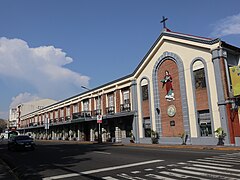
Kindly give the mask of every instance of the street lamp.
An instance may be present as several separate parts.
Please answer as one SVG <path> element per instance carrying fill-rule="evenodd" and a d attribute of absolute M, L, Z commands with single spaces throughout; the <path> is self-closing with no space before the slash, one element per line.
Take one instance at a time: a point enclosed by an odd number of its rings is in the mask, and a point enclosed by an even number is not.
<path fill-rule="evenodd" d="M 98 139 L 98 143 L 101 143 L 101 138 L 102 140 L 101 135 L 101 123 L 97 123 L 99 124 Z M 90 89 L 84 86 L 81 86 L 82 88 L 87 90 L 90 91 Z M 98 93 L 98 103 L 100 103 L 100 99 L 99 90 Z M 99 112 L 101 116 L 101 111 L 99 111 Z M 100 106 L 101 108 L 101 105 Z M 96 107 L 97 107 L 97 106 L 96 105 Z"/>

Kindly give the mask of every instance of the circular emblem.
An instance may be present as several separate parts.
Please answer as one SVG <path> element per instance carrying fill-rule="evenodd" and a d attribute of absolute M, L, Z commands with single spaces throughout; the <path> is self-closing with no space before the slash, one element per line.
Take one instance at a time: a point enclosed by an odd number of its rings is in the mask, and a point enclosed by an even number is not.
<path fill-rule="evenodd" d="M 168 106 L 167 112 L 168 116 L 173 117 L 176 113 L 176 107 L 173 105 L 169 105 L 171 106 Z"/>

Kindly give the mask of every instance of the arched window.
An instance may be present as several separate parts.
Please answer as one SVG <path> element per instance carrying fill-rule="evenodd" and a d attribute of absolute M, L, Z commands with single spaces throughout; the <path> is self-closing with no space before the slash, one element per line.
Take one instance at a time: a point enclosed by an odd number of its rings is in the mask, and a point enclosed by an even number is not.
<path fill-rule="evenodd" d="M 205 70 L 203 62 L 199 60 L 198 60 L 194 62 L 193 67 L 194 85 L 193 85 L 195 88 L 195 93 L 196 109 L 198 124 L 199 132 L 200 136 L 212 136 L 213 132 L 212 133 L 212 128 L 211 117 L 208 102 L 208 96 L 206 80 L 205 73 L 206 75 Z"/>
<path fill-rule="evenodd" d="M 141 86 L 142 104 L 143 122 L 144 134 L 145 137 L 151 137 L 151 125 L 149 104 L 149 92 L 148 90 L 149 88 L 147 79 L 143 79 L 141 82 Z"/>

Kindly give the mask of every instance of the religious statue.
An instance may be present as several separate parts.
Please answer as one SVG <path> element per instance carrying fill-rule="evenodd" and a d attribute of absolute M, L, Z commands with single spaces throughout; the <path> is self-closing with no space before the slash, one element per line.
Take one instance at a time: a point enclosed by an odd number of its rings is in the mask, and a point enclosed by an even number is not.
<path fill-rule="evenodd" d="M 164 79 L 161 80 L 162 84 L 163 82 L 162 89 L 165 85 L 166 89 L 166 95 L 165 97 L 168 101 L 175 100 L 174 95 L 172 84 L 172 77 L 169 72 L 170 71 L 166 70 L 165 73 Z"/>

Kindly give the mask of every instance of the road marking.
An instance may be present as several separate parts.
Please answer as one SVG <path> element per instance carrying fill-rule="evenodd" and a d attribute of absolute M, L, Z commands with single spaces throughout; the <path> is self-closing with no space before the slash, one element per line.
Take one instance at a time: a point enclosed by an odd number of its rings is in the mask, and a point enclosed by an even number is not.
<path fill-rule="evenodd" d="M 182 173 L 195 175 L 199 176 L 203 176 L 207 177 L 205 176 L 209 177 L 209 174 L 204 173 L 200 172 L 197 172 L 193 171 L 195 172 L 181 169 L 172 169 L 172 171 Z M 201 178 L 201 180 L 207 180 L 209 179 Z"/>
<path fill-rule="evenodd" d="M 79 173 L 75 173 L 60 175 L 48 177 L 43 178 L 43 180 L 49 180 L 60 179 L 72 177 L 84 175 L 96 173 L 101 172 L 110 171 L 118 169 L 128 168 L 131 167 L 144 165 L 149 164 L 156 163 L 164 161 L 165 160 L 150 160 L 152 161 L 148 161 L 136 163 L 124 165 L 117 166 L 105 168 L 96 169 L 94 170 L 84 171 Z"/>
<path fill-rule="evenodd" d="M 125 179 L 134 180 L 138 180 L 136 179 L 141 180 L 146 180 L 146 179 L 138 177 L 133 177 L 128 175 L 124 173 L 120 174 L 117 174 L 117 176 Z"/>
<path fill-rule="evenodd" d="M 159 169 L 164 169 L 166 167 L 164 166 L 159 166 L 155 168 Z"/>
<path fill-rule="evenodd" d="M 144 171 L 153 171 L 153 169 L 149 168 L 148 169 L 144 169 Z"/>
<path fill-rule="evenodd" d="M 134 174 L 138 174 L 142 172 L 140 171 L 133 171 L 130 173 Z"/>
<path fill-rule="evenodd" d="M 215 166 L 228 167 L 232 167 L 232 165 L 220 164 L 213 163 L 207 162 L 193 161 L 188 161 L 186 162 L 200 164 L 211 165 Z"/>
<path fill-rule="evenodd" d="M 118 169 L 128 168 L 131 167 L 144 165 L 149 164 L 156 163 L 164 161 L 165 160 L 150 160 L 152 161 L 148 161 L 136 163 L 123 165 L 110 167 L 106 168 L 103 168 L 92 170 L 81 172 L 79 173 L 81 174 L 85 174 L 83 175 L 97 173 L 101 172 L 110 171 Z"/>
<path fill-rule="evenodd" d="M 211 170 L 203 168 L 189 167 L 182 167 L 185 169 L 192 170 L 195 172 L 189 171 L 193 173 L 193 174 L 196 173 L 195 171 L 201 171 L 205 173 L 198 172 L 200 174 L 198 175 L 203 174 L 202 176 L 213 177 L 217 179 L 223 178 L 227 179 L 225 178 L 233 180 L 239 180 L 239 178 L 235 178 L 227 177 L 226 175 L 234 176 L 238 176 L 239 177 L 240 175 L 238 174 L 237 174 L 226 172 L 219 171 L 215 170 Z M 217 175 L 209 174 L 210 173 L 221 174 L 225 176 Z M 207 175 L 206 173 L 207 171 L 208 173 Z"/>
<path fill-rule="evenodd" d="M 220 164 L 218 163 L 225 164 L 238 165 L 240 164 L 238 163 L 234 162 L 236 163 L 232 162 L 225 162 L 221 160 L 214 160 L 200 159 L 196 159 L 199 161 L 210 162 L 216 163 Z"/>
<path fill-rule="evenodd" d="M 214 160 L 222 161 L 229 162 L 240 162 L 240 161 L 236 160 L 225 159 L 219 158 L 205 158 L 203 159 Z"/>
<path fill-rule="evenodd" d="M 186 165 L 188 163 L 182 162 L 176 164 L 182 165 Z"/>
<path fill-rule="evenodd" d="M 206 168 L 220 170 L 229 171 L 234 172 L 238 172 L 239 174 L 240 170 L 240 169 L 227 168 L 217 167 L 207 166 L 195 164 L 193 164 L 193 166 L 198 167 Z M 240 174 L 238 175 L 239 177 L 240 175 Z"/>
<path fill-rule="evenodd" d="M 102 177 L 102 179 L 107 180 L 119 180 L 110 176 L 106 176 L 108 177 Z"/>
<path fill-rule="evenodd" d="M 43 178 L 42 180 L 51 180 L 60 179 L 73 177 L 80 176 L 80 174 L 76 173 L 70 173 L 72 174 L 67 174 L 54 176 L 50 177 Z"/>
<path fill-rule="evenodd" d="M 94 153 L 103 154 L 110 155 L 112 153 L 107 152 L 97 151 L 93 151 Z"/>
<path fill-rule="evenodd" d="M 166 175 L 171 176 L 172 176 L 183 179 L 184 177 L 184 179 L 189 178 L 194 178 L 194 179 L 197 177 L 182 174 L 176 173 L 174 172 L 162 171 L 158 173 Z"/>
<path fill-rule="evenodd" d="M 167 180 L 177 180 L 175 179 L 166 177 L 158 175 L 152 174 L 148 174 L 144 176 L 156 179 L 159 179 L 164 180 L 162 179 Z"/>

